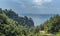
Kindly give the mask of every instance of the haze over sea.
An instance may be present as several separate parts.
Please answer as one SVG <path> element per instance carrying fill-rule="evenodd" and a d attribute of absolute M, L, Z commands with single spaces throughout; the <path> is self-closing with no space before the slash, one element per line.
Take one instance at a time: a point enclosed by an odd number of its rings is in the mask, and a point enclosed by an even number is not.
<path fill-rule="evenodd" d="M 31 17 L 33 19 L 34 23 L 35 26 L 39 25 L 43 23 L 49 19 L 51 17 L 55 15 L 56 14 L 20 14 L 23 16 Z"/>

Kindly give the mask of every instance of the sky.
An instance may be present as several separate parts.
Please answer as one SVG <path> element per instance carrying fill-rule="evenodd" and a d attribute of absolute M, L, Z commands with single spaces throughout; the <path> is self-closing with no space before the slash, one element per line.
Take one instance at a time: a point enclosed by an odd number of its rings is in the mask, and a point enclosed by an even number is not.
<path fill-rule="evenodd" d="M 18 13 L 21 14 L 26 14 L 24 13 L 29 14 L 27 13 L 34 14 L 60 14 L 60 7 L 59 3 L 60 5 L 60 0 L 0 0 L 0 8 L 7 8 L 12 9 Z"/>
<path fill-rule="evenodd" d="M 29 17 L 32 17 L 35 23 L 35 26 L 37 24 L 38 25 L 39 23 L 41 23 L 50 17 L 49 16 L 45 18 L 44 16 L 42 18 L 40 17 L 38 15 L 40 15 L 40 14 L 60 14 L 60 0 L 0 0 L 0 8 L 3 8 L 3 9 L 11 9 L 14 10 L 16 13 L 19 14 L 20 16 L 25 16 L 25 15 Z M 31 16 L 29 16 L 27 14 L 30 14 Z M 34 17 L 31 15 L 32 14 L 34 15 Z M 37 16 L 36 15 L 37 15 Z M 46 15 L 47 16 L 47 15 Z M 36 17 L 35 17 L 36 16 Z"/>

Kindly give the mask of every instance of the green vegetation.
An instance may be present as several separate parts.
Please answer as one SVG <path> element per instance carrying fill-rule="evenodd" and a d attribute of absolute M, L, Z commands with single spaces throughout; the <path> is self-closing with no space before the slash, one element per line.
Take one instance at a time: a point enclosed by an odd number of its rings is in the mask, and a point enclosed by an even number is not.
<path fill-rule="evenodd" d="M 52 17 L 48 20 L 43 23 L 45 24 L 41 24 L 40 26 L 37 27 L 39 27 L 41 31 L 45 31 L 45 34 L 52 34 L 58 36 L 60 35 L 60 15 L 56 15 Z"/>
<path fill-rule="evenodd" d="M 56 15 L 52 17 L 48 20 L 43 23 L 45 24 L 42 24 L 39 26 L 34 27 L 34 23 L 32 19 L 33 18 L 29 18 L 26 16 L 22 17 L 18 16 L 15 12 L 10 9 L 11 10 L 4 9 L 6 10 L 2 10 L 0 7 L 0 36 L 60 36 L 60 15 Z"/>
<path fill-rule="evenodd" d="M 55 35 L 56 36 L 60 36 L 60 32 Z"/>
<path fill-rule="evenodd" d="M 59 32 L 60 28 L 60 16 L 59 15 L 55 15 L 57 16 L 52 17 L 48 20 L 46 20 L 48 21 L 44 23 L 44 27 L 45 31 L 47 31 L 49 33 L 55 34 Z"/>
<path fill-rule="evenodd" d="M 30 27 L 33 27 L 34 25 L 32 24 L 32 26 L 30 25 L 33 22 L 31 18 L 29 19 L 25 16 L 25 17 L 19 17 L 18 15 L 16 15 L 16 13 L 13 11 L 12 10 L 7 10 L 7 9 L 3 10 L 0 8 L 0 36 L 28 36 L 29 33 L 31 32 L 29 30 Z M 22 24 L 15 20 L 14 20 L 14 18 L 17 19 L 18 17 L 22 19 L 26 19 L 26 20 L 21 20 L 21 21 L 27 21 L 22 23 Z M 26 22 L 30 22 L 29 24 L 28 23 L 26 24 Z M 25 23 L 25 25 L 23 25 L 23 23 Z M 27 19 L 28 19 L 28 20 Z M 28 20 L 29 20 L 29 21 Z M 28 25 L 27 24 L 28 24 Z"/>
<path fill-rule="evenodd" d="M 17 14 L 11 9 L 7 10 L 7 9 L 3 10 L 2 10 L 6 15 L 7 16 L 15 21 L 16 21 L 21 25 L 25 26 L 26 25 L 30 27 L 34 26 L 34 22 L 33 22 L 32 18 L 28 18 L 27 16 L 21 17 L 17 15 L 19 14 Z"/>

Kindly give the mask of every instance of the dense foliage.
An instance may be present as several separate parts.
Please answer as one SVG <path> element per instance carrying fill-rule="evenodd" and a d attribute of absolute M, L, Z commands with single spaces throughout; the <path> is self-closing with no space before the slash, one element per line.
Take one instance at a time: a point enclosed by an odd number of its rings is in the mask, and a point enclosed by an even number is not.
<path fill-rule="evenodd" d="M 47 32 L 55 34 L 56 33 L 60 31 L 60 16 L 59 15 L 55 15 L 57 16 L 52 17 L 46 22 L 44 24 L 44 28 Z"/>
<path fill-rule="evenodd" d="M 34 34 L 36 31 L 36 35 L 38 33 L 39 36 L 39 32 L 41 34 L 40 32 L 41 32 L 45 35 L 48 36 L 46 35 L 56 36 L 60 36 L 60 15 L 56 15 L 54 16 L 53 16 L 42 24 L 40 24 L 40 26 L 35 27 L 34 31 L 35 30 Z M 40 35 L 40 36 L 41 36 L 42 35 Z"/>
<path fill-rule="evenodd" d="M 27 26 L 24 26 L 24 27 L 18 24 L 18 22 L 14 21 L 6 16 L 5 14 L 0 14 L 0 36 L 19 36 L 26 35 L 24 36 L 28 35 L 29 31 L 27 29 L 29 28 L 24 28 Z M 27 34 L 27 32 L 28 32 L 28 33 Z"/>
<path fill-rule="evenodd" d="M 33 22 L 32 18 L 28 18 L 27 16 L 21 17 L 17 15 L 19 14 L 16 14 L 12 9 L 6 10 L 8 9 L 2 10 L 1 8 L 2 12 L 3 12 L 10 18 L 14 20 L 15 21 L 16 21 L 21 25 L 25 26 L 26 25 L 30 27 L 34 26 L 34 22 Z"/>
<path fill-rule="evenodd" d="M 44 24 L 42 24 L 39 26 L 37 27 L 39 27 L 39 31 L 45 31 L 45 33 L 52 34 L 54 34 L 56 36 L 60 36 L 60 15 L 56 15 L 52 17 L 51 18 L 44 22 Z"/>
<path fill-rule="evenodd" d="M 29 33 L 30 33 L 29 29 L 30 27 L 34 27 L 34 24 L 32 19 L 27 17 L 26 15 L 25 17 L 20 17 L 13 11 L 12 10 L 7 10 L 7 9 L 3 10 L 0 8 L 0 36 L 28 36 Z M 21 23 L 22 20 L 22 23 Z M 18 21 L 18 20 L 20 20 Z M 18 19 L 19 18 L 19 19 Z M 24 24 L 23 23 L 24 23 Z M 33 23 L 33 24 L 32 23 Z"/>

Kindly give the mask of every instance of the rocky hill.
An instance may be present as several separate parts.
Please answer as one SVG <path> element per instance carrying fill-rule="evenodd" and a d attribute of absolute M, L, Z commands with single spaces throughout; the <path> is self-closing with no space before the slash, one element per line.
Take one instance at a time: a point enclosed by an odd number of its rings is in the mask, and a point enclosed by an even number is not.
<path fill-rule="evenodd" d="M 21 17 L 17 15 L 19 14 L 16 14 L 12 9 L 6 10 L 8 9 L 2 10 L 0 7 L 0 14 L 4 13 L 5 15 L 6 13 L 6 17 L 7 16 L 15 21 L 16 21 L 21 25 L 26 26 L 24 25 L 30 26 L 28 27 L 34 26 L 34 22 L 33 22 L 32 18 L 28 18 L 27 16 Z"/>

